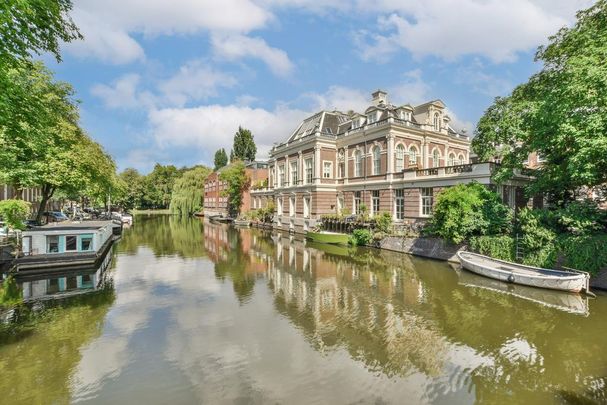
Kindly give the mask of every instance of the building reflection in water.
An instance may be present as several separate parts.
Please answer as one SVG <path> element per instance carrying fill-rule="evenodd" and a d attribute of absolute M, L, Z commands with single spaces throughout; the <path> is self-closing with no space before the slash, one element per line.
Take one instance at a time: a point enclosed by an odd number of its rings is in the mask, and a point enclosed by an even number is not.
<path fill-rule="evenodd" d="M 425 384 L 426 399 L 441 398 L 448 392 L 460 395 L 473 394 L 477 400 L 507 402 L 516 399 L 538 400 L 563 397 L 579 391 L 579 382 L 584 375 L 583 386 L 591 388 L 605 380 L 605 356 L 592 356 L 592 352 L 599 353 L 601 345 L 597 333 L 580 335 L 579 331 L 590 327 L 593 316 L 584 300 L 580 311 L 572 297 L 557 297 L 536 291 L 513 291 L 487 287 L 477 276 L 455 272 L 445 263 L 417 259 L 399 253 L 310 243 L 298 236 L 254 230 L 238 230 L 221 225 L 205 224 L 205 246 L 209 256 L 221 271 L 215 274 L 220 278 L 231 277 L 238 298 L 242 304 L 252 297 L 255 281 L 263 276 L 273 296 L 275 309 L 299 329 L 314 348 L 320 352 L 344 348 L 352 358 L 363 363 L 369 371 L 390 376 L 418 378 L 431 382 Z M 605 311 L 605 300 L 599 300 L 594 308 L 598 312 Z M 605 329 L 604 321 L 600 327 L 595 320 L 591 327 Z M 599 390 L 598 398 L 604 398 L 604 391 Z M 242 285 L 249 286 L 243 295 Z M 588 375 L 589 370 L 595 370 L 592 377 Z"/>

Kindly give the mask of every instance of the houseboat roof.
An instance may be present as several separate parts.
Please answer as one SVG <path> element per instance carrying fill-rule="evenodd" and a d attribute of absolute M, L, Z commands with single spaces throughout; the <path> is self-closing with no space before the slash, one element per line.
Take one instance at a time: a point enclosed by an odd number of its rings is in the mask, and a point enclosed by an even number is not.
<path fill-rule="evenodd" d="M 63 222 L 55 222 L 44 225 L 45 226 L 35 227 L 26 231 L 27 232 L 56 231 L 62 231 L 93 230 L 99 229 L 109 225 L 111 226 L 114 224 L 113 221 L 65 221 Z"/>

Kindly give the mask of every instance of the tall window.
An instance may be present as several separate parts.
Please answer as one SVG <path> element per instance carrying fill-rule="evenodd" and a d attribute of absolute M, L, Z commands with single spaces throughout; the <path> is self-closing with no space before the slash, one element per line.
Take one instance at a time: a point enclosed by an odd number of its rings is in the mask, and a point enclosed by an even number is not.
<path fill-rule="evenodd" d="M 293 186 L 297 185 L 298 179 L 298 172 L 297 168 L 298 166 L 298 162 L 296 161 L 292 162 L 291 163 L 291 170 L 290 168 L 291 174 L 291 185 Z"/>
<path fill-rule="evenodd" d="M 375 122 L 376 120 L 377 114 L 376 112 L 372 112 L 372 113 L 368 115 L 368 123 L 370 124 Z"/>
<path fill-rule="evenodd" d="M 433 167 L 439 167 L 440 161 L 440 152 L 435 148 L 432 153 L 433 161 Z"/>
<path fill-rule="evenodd" d="M 333 166 L 332 162 L 330 161 L 323 161 L 323 178 L 328 179 L 332 178 Z"/>
<path fill-rule="evenodd" d="M 409 165 L 417 165 L 417 160 L 418 152 L 416 147 L 412 145 L 409 149 Z"/>
<path fill-rule="evenodd" d="M 358 150 L 354 152 L 354 158 L 355 162 L 354 175 L 355 177 L 359 177 L 362 176 L 362 155 L 361 151 Z"/>
<path fill-rule="evenodd" d="M 279 166 L 279 187 L 283 187 L 285 182 L 285 169 L 284 165 L 280 165 L 282 166 Z"/>
<path fill-rule="evenodd" d="M 437 111 L 434 115 L 434 130 L 438 132 L 439 130 L 440 132 L 440 116 L 438 112 Z"/>
<path fill-rule="evenodd" d="M 277 200 L 277 215 L 281 216 L 282 214 L 283 216 L 283 199 L 282 197 L 278 197 Z"/>
<path fill-rule="evenodd" d="M 433 188 L 429 187 L 426 187 L 421 189 L 421 201 L 422 215 L 425 216 L 429 216 L 432 214 L 433 202 Z"/>
<path fill-rule="evenodd" d="M 303 211 L 304 218 L 309 218 L 310 216 L 310 197 L 304 197 L 304 201 L 303 199 L 304 205 L 304 213 Z"/>
<path fill-rule="evenodd" d="M 357 190 L 354 194 L 354 213 L 358 215 L 361 211 L 360 210 L 362 198 L 362 192 L 358 191 Z"/>
<path fill-rule="evenodd" d="M 376 146 L 373 150 L 373 174 L 375 175 L 379 175 L 381 171 L 381 158 L 380 156 L 381 154 L 379 146 Z"/>
<path fill-rule="evenodd" d="M 342 211 L 345 207 L 345 205 L 344 198 L 341 196 L 337 198 L 337 211 L 340 215 Z"/>
<path fill-rule="evenodd" d="M 313 179 L 313 158 L 309 158 L 305 160 L 306 184 L 307 183 L 308 184 L 312 183 Z"/>
<path fill-rule="evenodd" d="M 462 154 L 460 154 L 458 158 L 459 160 L 459 164 L 463 164 L 467 163 L 465 161 L 464 155 Z"/>
<path fill-rule="evenodd" d="M 456 161 L 454 153 L 450 153 L 448 158 L 448 162 L 447 164 L 448 166 L 452 166 L 459 163 L 456 162 Z"/>
<path fill-rule="evenodd" d="M 338 176 L 339 178 L 343 178 L 345 175 L 345 163 L 341 162 L 338 165 Z"/>
<path fill-rule="evenodd" d="M 290 197 L 289 202 L 289 216 L 291 217 L 295 216 L 296 202 L 295 197 Z"/>
<path fill-rule="evenodd" d="M 357 119 L 353 119 L 352 122 L 352 129 L 355 129 L 359 127 L 359 120 Z"/>
<path fill-rule="evenodd" d="M 402 189 L 396 189 L 395 192 L 395 211 L 396 219 L 399 220 L 403 220 L 404 218 L 404 206 L 405 208 L 404 190 Z"/>
<path fill-rule="evenodd" d="M 372 193 L 372 215 L 376 215 L 379 213 L 380 209 L 380 191 L 378 190 L 373 190 Z"/>
<path fill-rule="evenodd" d="M 396 147 L 396 155 L 395 164 L 396 162 L 395 168 L 397 172 L 404 170 L 404 161 L 405 149 L 403 145 L 399 143 Z"/>

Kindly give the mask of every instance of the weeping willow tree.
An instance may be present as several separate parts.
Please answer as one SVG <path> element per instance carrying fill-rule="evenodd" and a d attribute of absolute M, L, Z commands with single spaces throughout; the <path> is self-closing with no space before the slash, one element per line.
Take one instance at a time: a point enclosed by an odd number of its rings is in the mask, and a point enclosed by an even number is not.
<path fill-rule="evenodd" d="M 211 169 L 203 166 L 200 166 L 185 172 L 180 178 L 176 180 L 172 193 L 170 205 L 170 211 L 181 216 L 189 216 L 199 211 L 203 208 L 204 188 L 204 183 L 207 176 L 211 173 Z"/>

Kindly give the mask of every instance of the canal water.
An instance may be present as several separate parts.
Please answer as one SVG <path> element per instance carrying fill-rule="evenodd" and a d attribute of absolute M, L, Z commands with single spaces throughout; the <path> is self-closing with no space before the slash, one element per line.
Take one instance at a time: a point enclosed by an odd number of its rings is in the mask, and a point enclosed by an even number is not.
<path fill-rule="evenodd" d="M 0 330 L 0 402 L 17 404 L 110 403 L 174 404 L 193 403 L 221 404 L 280 403 L 290 404 L 413 403 L 458 404 L 483 403 L 605 403 L 607 399 L 607 295 L 589 301 L 578 296 L 507 286 L 464 272 L 447 263 L 420 259 L 392 252 L 311 244 L 297 237 L 253 229 L 240 229 L 165 216 L 138 216 L 114 248 L 113 261 L 103 276 L 106 281 L 100 288 L 66 298 L 27 320 L 22 328 Z"/>

